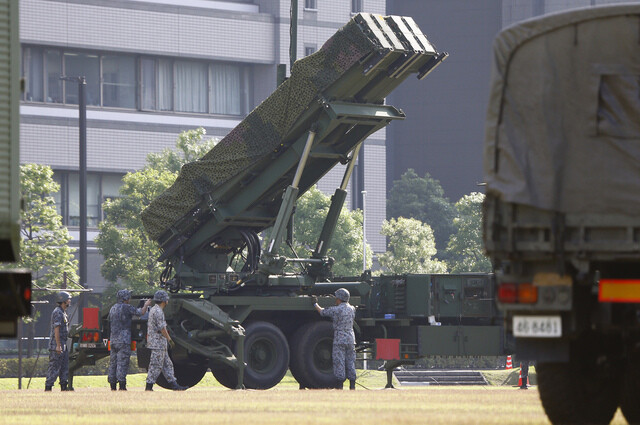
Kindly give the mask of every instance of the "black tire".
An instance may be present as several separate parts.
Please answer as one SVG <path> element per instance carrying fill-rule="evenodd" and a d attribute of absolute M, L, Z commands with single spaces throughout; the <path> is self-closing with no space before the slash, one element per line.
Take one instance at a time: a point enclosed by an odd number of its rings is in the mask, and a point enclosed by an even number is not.
<path fill-rule="evenodd" d="M 293 336 L 289 342 L 290 352 L 290 358 L 289 369 L 295 380 L 299 383 L 300 389 L 310 388 L 311 382 L 308 382 L 304 374 L 304 363 L 302 360 L 303 356 L 296 354 L 296 347 L 301 347 L 301 341 L 306 329 L 304 325 L 294 332 Z"/>
<path fill-rule="evenodd" d="M 635 425 L 640 424 L 640 355 L 637 354 L 628 361 L 625 372 L 624 381 L 621 394 L 620 407 L 625 418 L 630 425 Z"/>
<path fill-rule="evenodd" d="M 286 374 L 289 364 L 289 346 L 286 338 L 278 327 L 268 322 L 259 321 L 251 323 L 245 327 L 244 356 L 246 365 L 243 379 L 244 387 L 250 389 L 268 389 L 278 384 Z M 237 376 L 233 368 L 223 364 L 215 364 L 211 366 L 214 377 L 226 388 L 237 388 Z"/>
<path fill-rule="evenodd" d="M 278 384 L 286 374 L 289 364 L 289 346 L 286 338 L 280 329 L 271 323 L 265 322 L 253 322 L 245 328 L 245 334 L 244 353 L 246 366 L 244 376 L 244 384 L 246 388 L 255 389 L 268 389 Z"/>
<path fill-rule="evenodd" d="M 620 353 L 616 348 L 616 344 L 596 338 L 589 339 L 585 338 L 581 343 L 572 344 L 571 359 L 570 363 L 541 363 L 536 366 L 538 384 L 541 402 L 550 421 L 554 424 L 608 424 L 612 419 L 618 407 L 622 374 Z M 604 349 L 610 350 L 603 354 Z"/>
<path fill-rule="evenodd" d="M 205 364 L 195 364 L 174 362 L 174 371 L 177 382 L 180 386 L 192 387 L 198 384 L 204 376 L 208 368 Z M 156 382 L 161 387 L 169 389 L 170 387 L 163 374 L 161 373 Z"/>
<path fill-rule="evenodd" d="M 210 368 L 213 375 L 219 383 L 227 388 L 236 389 L 238 381 L 236 372 L 231 366 L 224 364 L 220 363 L 210 364 Z"/>
<path fill-rule="evenodd" d="M 325 321 L 318 321 L 308 323 L 296 331 L 292 340 L 291 355 L 292 374 L 302 387 L 315 389 L 332 388 L 336 387 L 336 379 L 333 373 L 332 348 L 333 346 L 333 327 L 331 322 Z"/>
<path fill-rule="evenodd" d="M 186 360 L 175 360 L 172 351 L 174 350 L 169 350 L 169 355 L 173 363 L 175 376 L 178 384 L 183 386 L 192 387 L 199 383 L 204 376 L 208 368 L 206 363 Z M 137 350 L 138 366 L 148 369 L 150 360 L 151 352 L 148 348 L 139 345 Z M 162 373 L 161 372 L 155 383 L 163 388 L 169 389 L 170 385 Z"/>

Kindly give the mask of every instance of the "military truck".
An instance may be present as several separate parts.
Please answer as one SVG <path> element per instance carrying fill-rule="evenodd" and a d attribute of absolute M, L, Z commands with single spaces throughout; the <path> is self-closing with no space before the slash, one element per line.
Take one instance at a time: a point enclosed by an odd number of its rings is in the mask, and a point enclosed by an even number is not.
<path fill-rule="evenodd" d="M 0 69 L 0 102 L 3 106 L 0 110 L 0 172 L 0 262 L 16 263 L 20 258 L 20 210 L 19 125 L 19 107 L 21 82 L 20 71 L 20 49 L 18 25 L 18 0 L 3 1 L 2 13 L 0 13 L 0 58 L 3 65 Z M 15 336 L 17 332 L 17 321 L 19 317 L 31 315 L 31 271 L 20 269 L 0 269 L 0 336 Z"/>
<path fill-rule="evenodd" d="M 355 277 L 334 277 L 330 269 L 335 260 L 326 256 L 360 147 L 368 135 L 405 116 L 401 110 L 383 103 L 386 96 L 412 73 L 422 80 L 448 55 L 435 49 L 410 17 L 372 15 L 363 13 L 356 15 L 317 52 L 296 62 L 288 79 L 209 152 L 199 160 L 183 166 L 175 183 L 141 213 L 147 234 L 160 245 L 160 261 L 167 263 L 160 284 L 174 294 L 164 312 L 176 347 L 170 351 L 179 384 L 189 386 L 197 384 L 209 369 L 220 383 L 229 388 L 268 389 L 279 383 L 288 369 L 303 388 L 329 388 L 335 385 L 331 362 L 332 324 L 319 316 L 312 306 L 311 295 L 317 295 L 325 308 L 335 303 L 328 295 L 344 287 L 352 293 L 351 303 L 358 307 L 356 319 L 357 350 L 387 362 L 388 386 L 393 367 L 429 355 L 500 355 L 506 350 L 501 326 L 496 320 L 490 274 L 371 276 L 370 271 Z M 309 258 L 283 257 L 278 251 L 285 239 L 296 200 L 339 162 L 345 165 L 342 183 L 336 190 L 315 249 Z M 107 354 L 107 325 L 104 313 L 98 323 L 74 330 L 71 370 Z M 150 353 L 145 347 L 144 320 L 133 323 L 139 365 L 147 367 Z M 303 271 L 295 274 L 283 271 L 287 264 L 299 264 Z M 264 246 L 258 234 L 270 228 Z M 159 385 L 168 385 L 161 377 Z"/>
<path fill-rule="evenodd" d="M 552 423 L 609 423 L 619 405 L 628 422 L 640 423 L 640 149 L 640 51 L 638 43 L 640 4 L 577 9 L 527 21 L 502 31 L 494 41 L 494 70 L 487 120 L 484 158 L 487 193 L 484 209 L 484 244 L 495 267 L 498 305 L 505 315 L 507 333 L 515 337 L 517 356 L 535 360 L 541 401 Z"/>

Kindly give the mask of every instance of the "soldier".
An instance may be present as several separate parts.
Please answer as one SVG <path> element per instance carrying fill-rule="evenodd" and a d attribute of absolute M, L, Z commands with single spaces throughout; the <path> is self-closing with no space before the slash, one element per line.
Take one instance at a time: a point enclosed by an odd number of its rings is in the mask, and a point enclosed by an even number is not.
<path fill-rule="evenodd" d="M 170 389 L 179 391 L 187 389 L 189 387 L 180 386 L 175 378 L 173 364 L 169 356 L 167 349 L 167 343 L 173 348 L 175 345 L 168 332 L 163 310 L 169 302 L 169 295 L 164 290 L 158 290 L 154 295 L 155 305 L 151 308 L 148 319 L 147 346 L 151 351 L 150 360 L 146 382 L 146 391 L 153 391 L 153 386 L 162 371 L 165 378 L 170 385 Z"/>
<path fill-rule="evenodd" d="M 49 362 L 45 384 L 45 391 L 51 391 L 54 384 L 59 375 L 61 391 L 72 391 L 73 389 L 68 386 L 69 360 L 69 355 L 67 347 L 67 341 L 69 329 L 69 323 L 66 311 L 70 305 L 71 301 L 71 296 L 67 291 L 62 291 L 57 294 L 56 300 L 58 305 L 53 311 L 51 317 L 51 321 L 49 351 Z"/>
<path fill-rule="evenodd" d="M 113 305 L 109 312 L 110 332 L 110 358 L 108 374 L 108 380 L 112 390 L 115 390 L 118 382 L 121 390 L 126 390 L 126 378 L 129 368 L 131 349 L 131 324 L 133 316 L 141 316 L 145 314 L 152 300 L 147 300 L 142 308 L 136 308 L 129 304 L 132 292 L 126 289 L 122 289 L 117 292 L 117 303 Z"/>
<path fill-rule="evenodd" d="M 345 378 L 345 374 L 350 382 L 349 390 L 355 390 L 356 373 L 355 368 L 355 337 L 353 329 L 353 324 L 355 316 L 355 307 L 349 304 L 350 294 L 346 288 L 340 288 L 335 292 L 336 300 L 336 305 L 325 309 L 319 306 L 317 302 L 317 297 L 313 297 L 314 306 L 321 316 L 332 318 L 334 331 L 333 348 L 332 354 L 333 358 L 333 366 L 334 374 L 337 380 L 337 388 L 342 389 Z"/>

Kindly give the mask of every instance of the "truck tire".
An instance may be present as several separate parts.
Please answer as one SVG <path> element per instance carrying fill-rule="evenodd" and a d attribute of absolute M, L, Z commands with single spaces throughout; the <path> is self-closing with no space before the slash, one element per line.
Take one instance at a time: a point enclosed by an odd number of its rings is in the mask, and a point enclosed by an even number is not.
<path fill-rule="evenodd" d="M 236 371 L 230 366 L 225 364 L 219 363 L 214 363 L 209 366 L 213 375 L 219 383 L 227 388 L 232 389 L 236 389 L 238 381 Z"/>
<path fill-rule="evenodd" d="M 204 376 L 207 370 L 207 365 L 183 363 L 174 362 L 174 371 L 176 379 L 179 385 L 188 387 L 192 387 L 198 384 Z M 160 387 L 168 389 L 171 387 L 162 373 L 161 373 L 156 382 Z"/>
<path fill-rule="evenodd" d="M 306 324 L 297 330 L 292 341 L 292 373 L 301 386 L 305 388 L 319 389 L 324 388 L 335 388 L 336 381 L 333 371 L 332 355 L 333 337 L 333 327 L 331 322 L 325 321 L 314 321 Z"/>
<path fill-rule="evenodd" d="M 289 345 L 286 338 L 280 329 L 273 324 L 262 321 L 256 321 L 245 326 L 244 352 L 244 359 L 246 364 L 243 381 L 245 389 L 268 389 L 278 384 L 286 374 L 289 364 Z M 238 383 L 236 372 L 229 366 L 222 364 L 212 364 L 211 369 L 214 376 L 224 387 L 235 389 Z"/>
<path fill-rule="evenodd" d="M 291 373 L 295 380 L 299 383 L 300 389 L 311 388 L 312 383 L 308 381 L 304 373 L 304 362 L 303 356 L 297 353 L 299 347 L 302 345 L 301 340 L 306 330 L 307 326 L 304 325 L 296 330 L 289 342 L 290 350 L 290 359 L 289 368 Z"/>
<path fill-rule="evenodd" d="M 597 367 L 594 362 L 590 367 L 586 362 L 582 362 L 578 359 L 574 359 L 569 363 L 541 363 L 536 366 L 537 377 L 541 402 L 550 421 L 554 424 L 608 424 L 612 419 L 618 407 L 620 384 L 620 373 L 610 373 Z"/>
<path fill-rule="evenodd" d="M 244 384 L 246 388 L 255 389 L 268 389 L 278 384 L 286 374 L 289 364 L 289 346 L 286 337 L 278 327 L 270 323 L 260 321 L 251 323 L 245 327 L 245 336 L 244 353 L 246 365 L 244 376 Z"/>
<path fill-rule="evenodd" d="M 635 355 L 628 361 L 621 394 L 620 407 L 625 418 L 630 425 L 640 424 L 640 356 Z"/>
<path fill-rule="evenodd" d="M 175 376 L 178 383 L 183 386 L 192 387 L 199 383 L 205 374 L 208 368 L 205 362 L 201 364 L 192 362 L 180 361 L 174 359 L 174 358 L 170 349 L 169 355 L 173 363 Z M 148 370 L 149 362 L 150 362 L 151 350 L 141 344 L 138 345 L 137 354 L 138 366 Z M 160 386 L 167 389 L 171 387 L 161 372 L 156 382 Z"/>

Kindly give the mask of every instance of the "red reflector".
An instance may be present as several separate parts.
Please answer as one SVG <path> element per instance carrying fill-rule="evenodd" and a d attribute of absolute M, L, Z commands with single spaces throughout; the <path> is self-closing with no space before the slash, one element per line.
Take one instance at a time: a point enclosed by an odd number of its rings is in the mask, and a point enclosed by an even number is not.
<path fill-rule="evenodd" d="M 131 351 L 136 351 L 137 346 L 136 341 L 132 341 L 131 344 Z"/>
<path fill-rule="evenodd" d="M 88 335 L 85 333 L 83 333 L 82 336 L 82 341 L 85 342 L 88 340 Z"/>
<path fill-rule="evenodd" d="M 108 351 L 111 351 L 111 341 L 109 340 L 107 344 L 107 347 Z"/>
<path fill-rule="evenodd" d="M 383 360 L 400 360 L 400 339 L 376 339 L 376 360 L 382 359 Z"/>
<path fill-rule="evenodd" d="M 517 285 L 513 283 L 501 283 L 498 288 L 498 298 L 499 302 L 504 303 L 516 303 L 517 299 Z"/>
<path fill-rule="evenodd" d="M 537 302 L 538 298 L 538 288 L 530 283 L 522 283 L 518 285 L 518 302 L 520 303 L 533 304 Z"/>
<path fill-rule="evenodd" d="M 638 303 L 640 302 L 640 279 L 601 279 L 599 283 L 599 302 L 606 302 Z"/>
<path fill-rule="evenodd" d="M 83 308 L 83 329 L 100 329 L 99 322 L 99 308 Z"/>
<path fill-rule="evenodd" d="M 32 296 L 31 289 L 29 288 L 25 288 L 23 292 L 23 296 L 24 300 L 30 302 L 31 300 L 31 294 Z"/>

